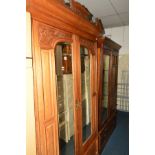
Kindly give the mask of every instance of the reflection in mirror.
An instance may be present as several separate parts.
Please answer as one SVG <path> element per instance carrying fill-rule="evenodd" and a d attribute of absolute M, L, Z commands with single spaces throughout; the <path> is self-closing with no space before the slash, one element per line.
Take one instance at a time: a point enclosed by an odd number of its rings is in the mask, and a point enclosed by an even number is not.
<path fill-rule="evenodd" d="M 104 57 L 104 62 L 103 75 L 102 90 L 102 95 L 103 97 L 101 107 L 101 119 L 102 123 L 106 120 L 107 116 L 108 112 L 107 114 L 108 104 L 108 86 L 109 70 L 109 66 L 110 56 L 106 55 Z"/>
<path fill-rule="evenodd" d="M 82 105 L 82 138 L 83 142 L 85 142 L 91 134 L 91 107 L 90 90 L 90 56 L 87 48 L 86 48 L 82 46 L 80 48 L 81 64 L 81 89 Z"/>
<path fill-rule="evenodd" d="M 72 67 L 72 56 L 71 45 L 67 43 L 60 43 L 56 45 L 55 50 L 55 61 L 56 73 L 57 93 L 58 114 L 59 128 L 59 142 L 60 154 L 63 155 L 73 155 L 74 153 L 74 128 L 73 101 L 73 86 Z"/>

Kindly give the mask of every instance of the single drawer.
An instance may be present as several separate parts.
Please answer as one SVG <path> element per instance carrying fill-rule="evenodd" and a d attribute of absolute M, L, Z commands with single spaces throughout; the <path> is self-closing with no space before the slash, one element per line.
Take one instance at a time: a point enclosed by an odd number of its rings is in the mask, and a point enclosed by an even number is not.
<path fill-rule="evenodd" d="M 59 124 L 63 123 L 64 121 L 65 123 L 65 113 L 61 113 L 60 115 L 59 113 Z"/>

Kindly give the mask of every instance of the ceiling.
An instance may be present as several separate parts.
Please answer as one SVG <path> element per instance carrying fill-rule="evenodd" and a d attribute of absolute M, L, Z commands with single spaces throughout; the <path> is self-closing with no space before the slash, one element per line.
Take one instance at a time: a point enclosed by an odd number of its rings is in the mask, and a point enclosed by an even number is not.
<path fill-rule="evenodd" d="M 121 26 L 128 25 L 129 25 L 129 0 L 75 0 L 77 1 L 84 5 L 94 16 L 101 19 L 105 29 L 106 28 Z"/>

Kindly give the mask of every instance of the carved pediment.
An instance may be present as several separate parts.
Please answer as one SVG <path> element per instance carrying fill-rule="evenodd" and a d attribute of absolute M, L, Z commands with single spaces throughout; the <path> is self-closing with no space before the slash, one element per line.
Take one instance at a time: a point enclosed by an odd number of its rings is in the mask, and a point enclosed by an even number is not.
<path fill-rule="evenodd" d="M 95 40 L 98 36 L 102 36 L 103 32 L 102 25 L 99 21 L 95 22 L 95 18 L 91 19 L 93 15 L 89 12 L 87 8 L 74 0 L 47 0 L 43 1 L 46 3 L 42 3 L 42 0 L 27 0 L 27 11 L 31 13 L 33 19 L 41 21 L 47 24 L 69 32 L 83 36 L 91 40 Z"/>
<path fill-rule="evenodd" d="M 55 0 L 55 1 L 59 2 L 64 5 L 71 9 L 73 12 L 79 15 L 89 21 L 92 21 L 92 18 L 93 16 L 85 6 L 74 0 Z"/>
<path fill-rule="evenodd" d="M 93 16 L 85 6 L 80 4 L 80 3 L 74 0 L 71 0 L 71 9 L 77 14 L 81 16 L 90 21 L 92 20 L 92 16 Z"/>

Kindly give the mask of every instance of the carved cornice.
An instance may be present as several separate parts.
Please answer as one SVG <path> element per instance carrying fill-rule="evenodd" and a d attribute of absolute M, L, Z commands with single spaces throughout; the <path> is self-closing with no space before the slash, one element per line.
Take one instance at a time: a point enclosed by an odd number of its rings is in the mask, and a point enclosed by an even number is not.
<path fill-rule="evenodd" d="M 80 45 L 84 46 L 89 49 L 92 53 L 93 54 L 95 54 L 95 43 L 86 39 L 82 38 L 80 38 Z"/>
<path fill-rule="evenodd" d="M 50 26 L 50 27 L 47 26 L 43 24 L 40 24 L 39 27 L 38 31 L 39 37 L 39 43 L 41 48 L 46 49 L 54 48 L 54 47 L 56 43 L 56 42 L 64 40 L 65 42 L 65 40 L 68 41 L 72 41 L 72 35 L 69 33 L 67 33 L 63 31 L 61 31 Z"/>
<path fill-rule="evenodd" d="M 104 46 L 106 46 L 110 48 L 111 49 L 118 51 L 121 47 L 120 45 L 109 38 L 107 37 L 105 37 L 104 40 Z"/>
<path fill-rule="evenodd" d="M 79 35 L 82 37 L 95 41 L 98 36 L 100 35 L 100 31 L 98 28 L 97 24 L 93 23 L 91 22 L 93 21 L 86 20 L 84 17 L 84 15 L 77 15 L 71 8 L 71 6 L 69 6 L 69 7 L 62 3 L 62 0 L 27 0 L 26 4 L 27 11 L 31 13 L 32 19 L 36 20 L 51 26 L 56 27 L 62 30 L 75 34 Z"/>
<path fill-rule="evenodd" d="M 74 0 L 71 0 L 70 4 L 71 2 L 71 7 L 72 11 L 84 18 L 89 21 L 92 21 L 92 18 L 93 16 L 85 6 L 80 4 L 80 3 Z"/>

